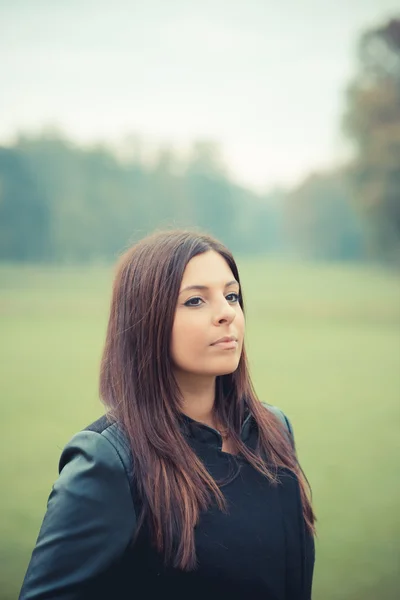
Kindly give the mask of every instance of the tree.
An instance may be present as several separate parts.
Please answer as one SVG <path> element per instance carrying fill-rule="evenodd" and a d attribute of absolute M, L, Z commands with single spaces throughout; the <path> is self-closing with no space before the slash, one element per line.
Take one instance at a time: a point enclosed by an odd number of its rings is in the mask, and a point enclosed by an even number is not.
<path fill-rule="evenodd" d="M 199 141 L 194 144 L 185 174 L 185 194 L 190 205 L 192 222 L 197 226 L 221 238 L 226 244 L 231 245 L 234 237 L 233 231 L 235 227 L 236 208 L 234 200 L 234 186 L 227 176 L 223 164 L 219 147 L 214 143 L 206 141 Z"/>
<path fill-rule="evenodd" d="M 344 175 L 341 171 L 334 171 L 323 173 L 316 173 L 309 176 L 294 190 L 287 197 L 285 203 L 285 218 L 287 233 L 295 253 L 304 259 L 331 260 L 351 260 L 360 259 L 363 254 L 363 239 L 358 220 L 349 198 L 349 194 Z"/>
<path fill-rule="evenodd" d="M 344 130 L 354 144 L 355 157 L 348 170 L 348 175 L 356 205 L 367 227 L 370 251 L 388 261 L 400 261 L 400 19 L 393 19 L 382 26 L 367 31 L 360 37 L 358 57 L 358 72 L 349 86 L 347 98 L 348 105 L 343 121 Z"/>
<path fill-rule="evenodd" d="M 50 217 L 46 197 L 31 174 L 28 166 L 22 157 L 14 149 L 0 148 L 0 259 L 25 262 L 34 261 L 42 261 L 48 259 L 50 254 Z"/>

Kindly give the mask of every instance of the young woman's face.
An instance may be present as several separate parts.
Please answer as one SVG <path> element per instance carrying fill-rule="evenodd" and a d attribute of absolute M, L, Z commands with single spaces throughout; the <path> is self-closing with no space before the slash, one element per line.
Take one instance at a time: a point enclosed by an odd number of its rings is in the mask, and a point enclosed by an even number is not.
<path fill-rule="evenodd" d="M 210 250 L 191 259 L 186 267 L 180 287 L 172 334 L 171 354 L 176 370 L 187 374 L 217 376 L 231 373 L 236 370 L 241 354 L 245 327 L 243 313 L 239 303 L 239 287 L 230 268 L 224 258 L 216 252 Z"/>

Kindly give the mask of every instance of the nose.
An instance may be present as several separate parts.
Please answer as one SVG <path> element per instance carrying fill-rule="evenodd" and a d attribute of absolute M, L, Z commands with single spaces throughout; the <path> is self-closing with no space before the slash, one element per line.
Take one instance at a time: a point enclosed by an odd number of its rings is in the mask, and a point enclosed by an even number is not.
<path fill-rule="evenodd" d="M 234 306 L 233 306 L 224 298 L 223 302 L 219 305 L 219 309 L 216 313 L 214 321 L 216 322 L 214 323 L 220 325 L 223 324 L 229 324 L 235 319 L 236 315 L 236 311 Z"/>

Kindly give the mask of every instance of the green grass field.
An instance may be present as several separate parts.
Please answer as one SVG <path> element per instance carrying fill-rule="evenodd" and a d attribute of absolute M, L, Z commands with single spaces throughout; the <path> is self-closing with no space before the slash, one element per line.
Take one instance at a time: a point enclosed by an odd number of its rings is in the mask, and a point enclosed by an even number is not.
<path fill-rule="evenodd" d="M 394 600 L 400 597 L 400 434 L 400 283 L 394 274 L 352 267 L 291 265 L 258 260 L 241 262 L 247 313 L 247 343 L 254 383 L 260 398 L 283 408 L 293 422 L 301 462 L 312 486 L 315 507 L 319 521 L 313 600 Z M 108 268 L 37 268 L 0 266 L 0 353 L 1 451 L 0 600 L 15 600 L 43 517 L 50 488 L 57 475 L 57 464 L 62 447 L 74 433 L 103 413 L 97 394 L 98 369 L 106 325 L 112 273 Z"/>

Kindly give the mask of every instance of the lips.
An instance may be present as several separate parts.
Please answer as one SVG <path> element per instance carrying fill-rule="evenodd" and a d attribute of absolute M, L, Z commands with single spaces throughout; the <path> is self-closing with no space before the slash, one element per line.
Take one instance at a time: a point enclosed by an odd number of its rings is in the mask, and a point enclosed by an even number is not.
<path fill-rule="evenodd" d="M 211 344 L 212 346 L 218 344 L 223 343 L 236 342 L 238 341 L 236 337 L 234 336 L 225 336 L 221 338 L 220 338 Z"/>

